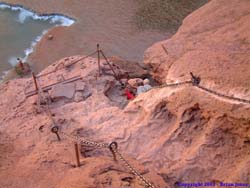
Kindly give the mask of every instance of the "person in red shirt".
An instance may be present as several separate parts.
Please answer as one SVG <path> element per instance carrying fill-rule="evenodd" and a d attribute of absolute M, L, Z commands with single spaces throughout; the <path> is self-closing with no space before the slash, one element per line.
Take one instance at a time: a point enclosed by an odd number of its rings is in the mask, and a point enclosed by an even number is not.
<path fill-rule="evenodd" d="M 127 100 L 133 100 L 135 97 L 133 93 L 128 90 L 130 89 L 126 88 L 125 91 L 125 95 L 127 96 Z"/>

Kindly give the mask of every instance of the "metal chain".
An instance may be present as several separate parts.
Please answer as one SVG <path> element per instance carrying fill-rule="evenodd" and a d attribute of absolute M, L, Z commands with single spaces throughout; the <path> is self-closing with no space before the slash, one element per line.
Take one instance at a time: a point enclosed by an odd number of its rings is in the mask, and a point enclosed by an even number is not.
<path fill-rule="evenodd" d="M 111 144 L 103 143 L 98 143 L 93 141 L 83 140 L 84 139 L 77 137 L 79 136 L 73 136 L 61 131 L 60 133 L 66 137 L 69 138 L 75 142 L 79 143 L 80 144 L 88 145 L 89 146 L 93 146 L 99 148 L 109 148 L 115 155 L 119 157 L 119 158 L 131 172 L 141 180 L 146 186 L 151 188 L 155 188 L 153 184 L 152 184 L 143 176 L 133 167 L 129 163 L 118 150 L 116 144 L 116 147 L 111 147 Z"/>
<path fill-rule="evenodd" d="M 155 88 L 161 88 L 170 87 L 174 87 L 182 85 L 190 84 L 193 82 L 191 81 L 182 81 L 184 82 L 175 83 L 167 84 L 169 83 L 161 84 L 163 85 L 152 87 Z"/>
<path fill-rule="evenodd" d="M 73 136 L 61 131 L 60 132 L 61 134 L 68 138 L 69 138 L 75 142 L 79 143 L 80 144 L 88 145 L 89 146 L 93 146 L 99 148 L 108 148 L 109 146 L 109 144 L 105 143 L 98 143 L 93 141 L 85 140 L 81 138 L 78 136 Z"/>
<path fill-rule="evenodd" d="M 111 150 L 115 153 L 115 155 L 119 157 L 119 158 L 124 164 L 131 172 L 132 173 L 142 181 L 147 187 L 151 188 L 155 188 L 155 186 L 151 183 L 143 176 L 131 165 L 129 163 L 118 150 L 118 149 L 114 147 L 113 146 Z"/>
<path fill-rule="evenodd" d="M 190 84 L 193 82 L 189 81 L 185 81 L 177 83 L 167 84 L 167 83 L 162 85 L 161 88 L 166 87 L 173 87 L 183 85 Z"/>
<path fill-rule="evenodd" d="M 137 177 L 144 183 L 146 187 L 152 188 L 156 187 L 151 183 L 133 167 L 124 157 L 118 150 L 118 145 L 115 141 L 110 144 L 104 143 L 100 143 L 83 139 L 78 136 L 76 136 L 70 135 L 62 131 L 60 131 L 61 134 L 66 137 L 80 144 L 82 144 L 99 148 L 109 148 L 113 155 L 115 160 L 116 160 L 116 156 L 118 157 L 131 172 L 133 174 Z M 155 88 L 174 87 L 187 84 L 192 84 L 193 86 L 208 92 L 215 95 L 226 98 L 239 101 L 241 102 L 250 103 L 250 101 L 245 99 L 235 98 L 237 97 L 231 97 L 217 92 L 209 89 L 200 85 L 200 78 L 195 76 L 191 73 L 192 78 L 191 81 L 186 81 L 177 83 L 169 84 L 164 84 L 160 86 L 154 87 Z M 52 122 L 52 127 L 51 131 L 56 134 L 57 134 L 59 140 L 61 139 L 60 138 L 58 134 L 59 130 L 59 128 L 56 124 L 53 117 L 50 109 L 49 102 L 44 95 L 44 91 L 41 89 L 40 91 L 40 85 L 39 88 L 39 97 L 44 98 L 46 101 L 46 112 Z"/>
<path fill-rule="evenodd" d="M 174 87 L 187 84 L 193 84 L 191 85 L 205 91 L 214 95 L 216 95 L 220 97 L 228 99 L 245 103 L 250 104 L 250 100 L 240 98 L 236 97 L 228 96 L 224 94 L 218 92 L 205 87 L 201 85 L 200 86 L 201 78 L 197 76 L 196 76 L 191 72 L 190 71 L 191 79 L 190 81 L 186 81 L 177 83 L 167 84 L 168 83 L 159 86 L 153 87 L 156 88 L 173 87 Z"/>
<path fill-rule="evenodd" d="M 112 150 L 116 156 L 120 157 L 119 158 L 131 172 L 141 180 L 146 186 L 151 188 L 155 188 L 153 184 L 152 184 L 143 176 L 133 167 L 129 163 L 118 150 L 117 147 L 112 147 Z M 79 136 L 74 136 L 67 134 L 66 133 L 61 131 L 60 133 L 66 137 L 69 138 L 75 142 L 79 143 L 80 144 L 88 145 L 89 146 L 93 146 L 99 148 L 111 148 L 111 145 L 106 143 L 98 143 L 93 141 L 83 140 L 84 139 L 77 137 Z"/>
<path fill-rule="evenodd" d="M 152 184 L 133 167 L 128 162 L 117 149 L 117 147 L 114 148 L 112 148 L 113 153 L 119 157 L 119 158 L 131 172 L 141 180 L 146 186 L 151 188 L 155 188 Z M 93 146 L 99 148 L 107 148 L 111 149 L 111 144 L 103 143 L 98 143 L 93 141 L 85 140 L 77 136 L 70 135 L 62 131 L 60 131 L 60 134 L 80 144 L 88 145 L 89 146 Z M 52 126 L 51 131 L 57 135 L 60 141 L 60 138 L 58 134 L 59 130 L 59 128 L 56 124 L 51 112 L 49 104 L 49 103 L 48 99 L 47 101 L 44 95 L 44 91 L 39 87 L 40 93 L 41 94 L 40 97 L 44 97 L 45 98 L 46 102 L 46 112 L 52 123 Z M 115 145 L 117 146 L 117 144 Z"/>
<path fill-rule="evenodd" d="M 216 95 L 220 97 L 225 98 L 232 100 L 239 101 L 239 102 L 248 103 L 250 104 L 250 100 L 243 99 L 235 97 L 228 96 L 224 94 L 220 93 L 216 91 L 214 91 L 203 86 L 199 85 L 196 86 L 196 87 L 209 93 Z"/>

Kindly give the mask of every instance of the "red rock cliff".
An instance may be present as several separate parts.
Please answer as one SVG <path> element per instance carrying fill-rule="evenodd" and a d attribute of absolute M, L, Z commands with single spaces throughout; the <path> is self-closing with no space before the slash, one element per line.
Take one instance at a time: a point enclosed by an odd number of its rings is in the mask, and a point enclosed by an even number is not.
<path fill-rule="evenodd" d="M 96 59 L 86 58 L 68 69 L 64 69 L 41 79 L 41 85 L 47 85 L 58 79 L 80 75 L 84 79 L 54 90 L 51 94 L 54 98 L 51 108 L 55 122 L 59 125 L 61 130 L 72 135 L 77 135 L 81 138 L 101 142 L 117 141 L 120 149 L 125 155 L 127 160 L 157 187 L 175 187 L 178 182 L 213 182 L 217 184 L 221 182 L 235 182 L 250 183 L 250 169 L 250 107 L 249 102 L 234 100 L 209 93 L 189 84 L 171 87 L 155 88 L 138 96 L 125 107 L 126 102 L 122 97 L 118 86 L 113 77 L 107 75 L 96 79 L 97 67 Z M 33 187 L 79 188 L 108 187 L 144 187 L 144 185 L 123 166 L 121 162 L 114 162 L 109 151 L 85 147 L 80 149 L 85 150 L 86 158 L 80 158 L 83 165 L 79 168 L 71 167 L 76 162 L 72 142 L 62 135 L 62 141 L 58 142 L 55 135 L 50 132 L 51 122 L 45 112 L 37 110 L 36 96 L 26 99 L 23 92 L 25 86 L 32 87 L 32 78 L 11 81 L 0 86 L 0 117 L 1 121 L 0 132 L 0 181 L 0 187 Z M 176 82 L 190 80 L 189 71 L 201 77 L 201 85 L 226 95 L 250 100 L 249 89 L 249 42 L 250 36 L 249 11 L 250 3 L 246 0 L 214 0 L 186 18 L 182 26 L 174 37 L 169 40 L 156 44 L 145 53 L 145 62 L 151 66 L 154 77 L 161 82 Z M 76 57 L 59 60 L 42 72 L 53 70 L 63 63 L 73 63 Z M 57 95 L 61 88 L 65 95 Z M 43 126 L 42 131 L 37 130 Z"/>

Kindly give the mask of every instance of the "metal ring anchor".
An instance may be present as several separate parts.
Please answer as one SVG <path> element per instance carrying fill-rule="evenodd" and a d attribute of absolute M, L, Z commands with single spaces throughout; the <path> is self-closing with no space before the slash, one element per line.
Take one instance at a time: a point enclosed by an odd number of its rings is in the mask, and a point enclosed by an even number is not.
<path fill-rule="evenodd" d="M 118 148 L 118 143 L 116 142 L 112 142 L 109 144 L 109 148 L 113 155 L 114 161 L 117 161 L 116 156 L 115 150 L 119 149 Z"/>
<path fill-rule="evenodd" d="M 58 139 L 59 142 L 61 139 L 58 133 L 59 131 L 59 127 L 58 126 L 54 126 L 51 128 L 51 132 L 55 134 L 56 134 L 56 135 Z"/>
<path fill-rule="evenodd" d="M 109 149 L 113 149 L 111 150 L 116 149 L 118 148 L 118 143 L 116 142 L 111 142 L 109 145 Z"/>
<path fill-rule="evenodd" d="M 59 130 L 59 127 L 58 126 L 54 126 L 51 128 L 51 132 L 57 134 Z"/>
<path fill-rule="evenodd" d="M 200 84 L 201 80 L 201 78 L 197 76 L 195 76 L 191 71 L 190 73 L 191 77 L 191 81 L 194 86 L 198 86 Z"/>

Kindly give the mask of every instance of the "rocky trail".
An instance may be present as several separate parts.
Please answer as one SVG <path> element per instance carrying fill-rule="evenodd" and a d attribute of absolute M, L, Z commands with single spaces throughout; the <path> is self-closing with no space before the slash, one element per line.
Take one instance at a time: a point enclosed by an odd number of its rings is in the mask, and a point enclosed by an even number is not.
<path fill-rule="evenodd" d="M 10 81 L 0 85 L 0 117 L 1 121 L 0 132 L 0 187 L 9 188 L 30 187 L 76 188 L 145 187 L 149 183 L 156 187 L 178 187 L 179 182 L 210 182 L 219 187 L 220 182 L 235 182 L 246 183 L 250 182 L 250 112 L 249 67 L 248 54 L 241 54 L 231 53 L 233 45 L 239 51 L 243 51 L 249 48 L 250 34 L 250 25 L 245 21 L 249 11 L 249 1 L 233 1 L 229 3 L 224 1 L 212 1 L 186 18 L 178 32 L 169 40 L 155 44 L 145 52 L 144 61 L 150 69 L 150 76 L 145 69 L 134 62 L 129 62 L 113 57 L 109 58 L 112 65 L 122 80 L 128 73 L 134 78 L 152 76 L 159 84 L 147 92 L 141 94 L 129 102 L 123 94 L 123 89 L 120 82 L 114 77 L 111 68 L 103 58 L 100 62 L 102 75 L 99 77 L 98 58 L 79 56 L 66 57 L 52 64 L 39 74 L 39 88 L 46 88 L 37 95 L 32 93 L 27 99 L 25 93 L 29 94 L 36 90 L 33 78 L 22 78 Z M 76 162 L 75 142 L 79 143 L 80 159 L 80 168 Z M 58 126 L 59 142 L 55 128 L 52 133 L 50 128 Z M 166 47 L 168 54 L 161 49 L 163 43 Z M 219 47 L 223 46 L 223 52 L 215 49 Z M 118 150 L 114 143 L 109 147 L 112 142 L 117 142 Z"/>
<path fill-rule="evenodd" d="M 14 107 L 16 113 L 22 109 L 30 109 L 29 112 L 17 113 L 12 114 L 11 118 L 15 117 L 23 119 L 30 118 L 29 114 L 35 114 L 33 121 L 37 121 L 38 117 L 43 118 L 37 125 L 28 123 L 25 127 L 32 125 L 32 129 L 28 128 L 40 134 L 39 145 L 47 145 L 45 140 L 50 140 L 50 144 L 53 148 L 52 144 L 61 145 L 61 149 L 56 149 L 56 153 L 60 156 L 66 154 L 62 149 L 67 151 L 67 159 L 50 159 L 52 164 L 56 162 L 68 166 L 67 168 L 77 169 L 75 163 L 74 155 L 73 143 L 77 142 L 80 144 L 81 166 L 77 171 L 82 170 L 87 173 L 94 173 L 93 177 L 95 186 L 99 187 L 112 186 L 124 187 L 128 186 L 143 187 L 148 184 L 154 184 L 150 187 L 168 187 L 170 181 L 165 179 L 165 173 L 161 174 L 157 173 L 155 168 L 149 168 L 145 169 L 144 165 L 148 166 L 146 159 L 151 158 L 150 155 L 155 156 L 150 163 L 157 165 L 160 169 L 163 161 L 158 164 L 158 156 L 165 156 L 156 151 L 148 156 L 143 156 L 145 152 L 137 141 L 142 140 L 145 131 L 150 132 L 150 135 L 157 135 L 155 131 L 160 128 L 163 122 L 167 121 L 169 123 L 176 121 L 193 122 L 198 126 L 209 122 L 200 119 L 200 106 L 196 104 L 185 112 L 179 119 L 167 109 L 167 100 L 177 93 L 182 93 L 189 89 L 190 92 L 189 97 L 193 98 L 194 89 L 198 92 L 201 98 L 208 98 L 205 93 L 201 92 L 195 80 L 186 81 L 181 83 L 165 84 L 158 86 L 150 91 L 138 97 L 127 106 L 127 102 L 121 91 L 119 84 L 112 75 L 97 77 L 98 69 L 97 60 L 93 58 L 72 57 L 72 59 L 64 59 L 52 65 L 44 72 L 45 76 L 39 79 L 39 88 L 45 85 L 51 84 L 61 79 L 62 75 L 64 79 L 81 75 L 81 79 L 70 83 L 54 85 L 48 93 L 42 94 L 43 91 L 37 92 L 39 97 L 35 96 L 25 99 L 25 95 L 17 95 Z M 155 124 L 158 128 L 155 130 L 149 127 L 144 128 L 135 124 L 146 121 L 135 118 L 133 113 L 138 114 L 140 111 L 139 105 L 147 95 L 152 95 L 152 93 L 159 95 L 163 94 L 166 99 L 161 101 L 153 108 L 151 112 L 144 112 L 145 115 L 149 113 L 150 120 L 146 120 L 148 126 Z M 114 157 L 108 146 L 113 140 L 117 142 L 122 151 L 127 151 L 127 146 L 134 147 L 138 154 L 142 158 L 135 159 L 130 148 L 125 158 L 120 158 L 118 154 L 114 155 L 119 162 L 112 161 Z M 172 142 L 178 138 L 176 135 L 183 134 L 180 128 L 174 126 L 163 133 L 169 135 Z M 22 80 L 22 85 L 19 80 L 20 88 L 24 88 L 23 82 L 26 86 L 26 91 L 35 89 L 34 81 L 31 78 Z M 229 103 L 234 103 L 236 102 L 226 97 L 226 102 L 222 95 L 216 96 L 213 91 L 211 97 L 214 100 Z M 78 58 L 82 59 L 75 64 L 62 68 L 58 71 L 53 71 L 57 66 L 63 63 L 73 62 Z M 131 118 L 134 127 L 117 128 L 125 122 L 131 122 Z M 50 129 L 54 127 L 59 128 L 58 133 L 61 140 L 56 142 L 57 136 Z M 140 131 L 136 142 L 130 133 Z M 96 168 L 90 169 L 85 165 L 92 162 Z M 189 165 L 199 156 L 190 159 L 186 159 Z M 46 102 L 50 97 L 49 111 L 47 111 Z M 54 156 L 52 149 L 46 148 L 52 155 L 45 158 Z M 143 104 L 144 108 L 151 105 L 150 102 Z M 171 154 L 174 160 L 178 158 L 174 153 Z M 157 145 L 162 142 L 164 146 L 164 140 L 158 140 Z M 148 139 L 156 141 L 157 136 Z M 112 127 L 108 126 L 109 122 L 113 122 Z M 3 119 L 7 124 L 10 119 Z M 97 116 L 100 110 L 103 115 Z M 55 186 L 63 187 L 62 183 Z M 111 129 L 116 129 L 115 135 L 111 135 L 115 132 Z M 20 137 L 20 133 L 14 137 L 16 138 Z M 129 162 L 124 165 L 124 159 Z M 90 99 L 97 96 L 98 100 L 94 99 Z M 48 72 L 53 72 L 53 74 L 45 74 Z M 118 113 L 123 118 L 120 120 Z M 244 108 L 248 103 L 240 107 Z M 5 148 L 3 152 L 9 152 Z M 139 161 L 145 161 L 139 165 Z M 241 103 L 246 101 L 235 101 Z M 104 102 L 97 104 L 98 101 Z M 190 140 L 189 136 L 185 138 Z M 197 148 L 200 154 L 200 148 Z M 101 128 L 98 124 L 102 124 Z M 155 147 L 148 145 L 147 147 Z M 3 140 L 6 142 L 7 138 Z"/>

